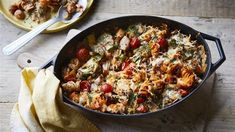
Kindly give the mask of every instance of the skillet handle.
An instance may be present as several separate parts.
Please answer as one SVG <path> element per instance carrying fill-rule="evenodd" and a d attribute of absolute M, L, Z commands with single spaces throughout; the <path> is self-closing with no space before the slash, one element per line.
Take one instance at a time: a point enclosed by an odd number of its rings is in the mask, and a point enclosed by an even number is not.
<path fill-rule="evenodd" d="M 40 67 L 40 69 L 45 69 L 55 64 L 54 63 L 54 62 L 56 58 L 57 54 L 55 55 L 50 59 L 47 61 L 49 62 L 47 62 Z"/>
<path fill-rule="evenodd" d="M 209 75 L 210 75 L 215 72 L 218 67 L 226 60 L 226 57 L 223 49 L 222 46 L 220 39 L 203 33 L 200 33 L 204 39 L 214 41 L 217 47 L 220 57 L 221 58 L 214 63 L 212 63 L 212 64 Z"/>

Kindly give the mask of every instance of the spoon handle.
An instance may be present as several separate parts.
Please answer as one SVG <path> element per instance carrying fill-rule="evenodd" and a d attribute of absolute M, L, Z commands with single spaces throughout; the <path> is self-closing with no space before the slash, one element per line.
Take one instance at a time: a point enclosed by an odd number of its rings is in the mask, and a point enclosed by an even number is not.
<path fill-rule="evenodd" d="M 2 51 L 4 55 L 10 55 L 19 49 L 27 43 L 36 36 L 47 28 L 51 25 L 58 21 L 60 19 L 57 17 L 55 17 L 42 24 L 36 27 L 36 28 L 29 32 L 24 35 L 8 45 L 3 48 Z"/>

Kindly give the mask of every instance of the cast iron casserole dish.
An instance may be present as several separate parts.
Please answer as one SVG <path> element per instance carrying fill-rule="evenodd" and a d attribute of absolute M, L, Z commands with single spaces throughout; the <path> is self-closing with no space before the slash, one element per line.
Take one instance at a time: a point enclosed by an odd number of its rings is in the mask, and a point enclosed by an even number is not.
<path fill-rule="evenodd" d="M 115 18 L 101 22 L 90 27 L 84 30 L 78 34 L 69 41 L 65 45 L 60 51 L 57 56 L 48 62 L 48 63 L 42 67 L 47 69 L 50 65 L 54 65 L 54 74 L 58 79 L 62 80 L 62 70 L 68 63 L 71 58 L 73 58 L 77 48 L 81 46 L 78 42 L 83 40 L 85 37 L 91 33 L 96 33 L 94 34 L 99 35 L 103 32 L 113 32 L 115 27 L 121 27 L 125 28 L 132 24 L 140 23 L 148 25 L 156 26 L 160 26 L 163 24 L 167 24 L 170 30 L 174 30 L 177 29 L 181 31 L 181 33 L 188 35 L 190 34 L 192 38 L 196 40 L 204 46 L 206 52 L 207 58 L 207 69 L 203 76 L 202 81 L 197 85 L 192 90 L 187 96 L 180 100 L 164 108 L 154 112 L 152 112 L 137 114 L 124 115 L 118 114 L 104 113 L 86 108 L 72 101 L 66 96 L 63 93 L 63 98 L 64 102 L 72 105 L 79 109 L 83 110 L 83 111 L 88 113 L 108 116 L 117 117 L 130 117 L 147 115 L 155 113 L 159 113 L 161 111 L 168 109 L 185 100 L 201 87 L 203 84 L 210 76 L 226 59 L 222 46 L 220 39 L 197 31 L 188 26 L 178 22 L 164 18 L 157 17 L 151 16 L 127 16 Z M 211 54 L 208 45 L 205 40 L 214 41 L 217 47 L 220 57 L 215 63 L 212 63 Z"/>

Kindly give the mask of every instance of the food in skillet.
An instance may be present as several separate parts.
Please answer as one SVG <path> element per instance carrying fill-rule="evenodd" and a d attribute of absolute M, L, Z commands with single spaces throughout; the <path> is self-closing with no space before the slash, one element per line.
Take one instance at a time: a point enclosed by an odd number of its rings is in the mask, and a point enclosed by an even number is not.
<path fill-rule="evenodd" d="M 55 14 L 58 10 L 61 5 L 63 5 L 66 9 L 67 13 L 65 17 L 65 18 L 69 19 L 74 13 L 83 11 L 83 7 L 82 6 L 78 4 L 78 0 L 19 0 L 15 3 L 13 3 L 9 9 L 10 13 L 16 17 L 16 18 L 21 20 L 30 19 L 38 23 L 44 22 L 51 18 L 52 14 Z"/>
<path fill-rule="evenodd" d="M 104 33 L 97 38 L 93 35 L 89 35 L 83 42 L 89 45 L 90 49 L 83 47 L 78 47 L 75 57 L 71 59 L 69 63 L 63 70 L 63 79 L 62 86 L 64 93 L 73 101 L 87 108 L 103 112 L 121 114 L 130 114 L 150 112 L 156 111 L 172 104 L 186 96 L 201 80 L 202 75 L 206 70 L 206 54 L 203 46 L 195 41 L 191 40 L 190 36 L 184 35 L 177 30 L 173 31 L 169 31 L 166 25 L 163 24 L 161 27 L 157 27 L 140 24 L 130 25 L 127 29 L 118 29 L 116 34 Z"/>

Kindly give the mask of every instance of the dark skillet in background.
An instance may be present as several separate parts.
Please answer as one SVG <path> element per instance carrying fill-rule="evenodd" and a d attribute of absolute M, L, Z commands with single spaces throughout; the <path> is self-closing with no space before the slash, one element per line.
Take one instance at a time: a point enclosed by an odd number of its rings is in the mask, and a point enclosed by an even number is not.
<path fill-rule="evenodd" d="M 197 31 L 188 26 L 178 22 L 164 18 L 157 17 L 151 16 L 126 16 L 122 17 L 115 18 L 101 22 L 90 27 L 84 30 L 74 37 L 68 42 L 66 44 L 60 51 L 57 56 L 47 63 L 43 68 L 46 68 L 51 65 L 54 65 L 54 74 L 58 79 L 62 80 L 62 71 L 65 66 L 69 63 L 70 59 L 74 57 L 77 49 L 82 46 L 81 41 L 89 34 L 93 33 L 98 36 L 105 32 L 112 33 L 114 34 L 115 28 L 119 27 L 120 28 L 126 29 L 129 25 L 139 23 L 156 26 L 160 26 L 163 24 L 167 24 L 169 29 L 172 30 L 178 29 L 184 34 L 191 35 L 191 38 L 196 40 L 203 45 L 204 45 L 207 56 L 207 71 L 203 74 L 202 81 L 197 85 L 193 88 L 191 88 L 191 92 L 187 96 L 180 100 L 166 107 L 155 112 L 141 113 L 127 115 L 104 113 L 86 108 L 72 101 L 67 97 L 63 93 L 63 98 L 64 102 L 72 105 L 79 109 L 80 109 L 89 114 L 94 114 L 110 116 L 115 117 L 133 117 L 147 115 L 155 113 L 159 113 L 164 110 L 168 109 L 172 107 L 186 99 L 199 89 L 202 85 L 209 77 L 226 59 L 222 46 L 220 39 Z M 220 57 L 221 58 L 214 63 L 212 63 L 211 54 L 209 47 L 205 40 L 209 40 L 214 41 L 217 47 Z M 84 45 L 87 46 L 89 45 Z"/>

